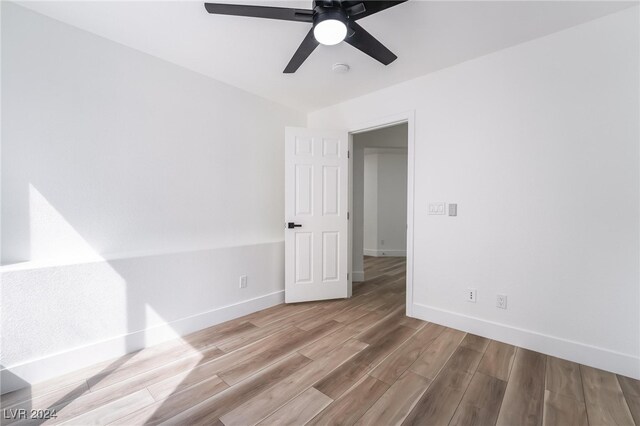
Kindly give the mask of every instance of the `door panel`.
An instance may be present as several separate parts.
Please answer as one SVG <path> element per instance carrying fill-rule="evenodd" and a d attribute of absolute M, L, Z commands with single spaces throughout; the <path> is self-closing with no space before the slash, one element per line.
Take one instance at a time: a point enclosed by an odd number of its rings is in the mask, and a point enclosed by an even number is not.
<path fill-rule="evenodd" d="M 323 186 L 322 190 L 323 194 L 323 215 L 327 216 L 331 215 L 335 216 L 339 215 L 340 193 L 340 168 L 333 166 L 323 166 Z"/>
<path fill-rule="evenodd" d="M 296 255 L 295 264 L 295 284 L 309 284 L 313 282 L 313 234 L 309 232 L 295 232 L 295 251 Z"/>
<path fill-rule="evenodd" d="M 295 165 L 296 170 L 295 181 L 295 203 L 296 207 L 295 212 L 296 217 L 304 215 L 307 216 L 312 215 L 313 207 L 313 165 Z"/>
<path fill-rule="evenodd" d="M 285 221 L 301 226 L 285 229 L 285 299 L 287 303 L 296 302 L 340 298 L 348 296 L 348 161 L 348 133 L 343 131 L 314 130 L 301 128 L 287 128 L 285 147 Z"/>
<path fill-rule="evenodd" d="M 338 232 L 323 232 L 323 257 L 322 261 L 323 269 L 323 274 L 322 281 L 326 282 L 339 280 L 339 257 L 340 253 L 339 240 L 340 240 Z"/>

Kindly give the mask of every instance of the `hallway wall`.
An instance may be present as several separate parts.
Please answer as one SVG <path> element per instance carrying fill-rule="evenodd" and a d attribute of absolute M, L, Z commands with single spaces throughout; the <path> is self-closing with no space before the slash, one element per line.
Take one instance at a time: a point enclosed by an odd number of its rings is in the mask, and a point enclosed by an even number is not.
<path fill-rule="evenodd" d="M 403 148 L 365 148 L 364 181 L 364 242 L 363 254 L 371 256 L 406 256 L 407 192 L 407 150 Z"/>

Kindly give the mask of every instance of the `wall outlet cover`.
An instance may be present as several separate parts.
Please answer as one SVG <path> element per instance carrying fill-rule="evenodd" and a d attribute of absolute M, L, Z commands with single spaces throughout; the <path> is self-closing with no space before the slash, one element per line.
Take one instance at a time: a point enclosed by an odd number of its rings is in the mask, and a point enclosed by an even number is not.
<path fill-rule="evenodd" d="M 468 288 L 465 294 L 465 298 L 468 302 L 475 303 L 476 303 L 477 297 L 477 289 L 472 288 Z"/>
<path fill-rule="evenodd" d="M 247 286 L 247 277 L 246 275 L 242 275 L 239 280 L 240 284 L 239 283 L 239 288 L 246 288 Z"/>
<path fill-rule="evenodd" d="M 500 308 L 501 309 L 507 309 L 507 295 L 502 294 L 498 294 L 496 297 L 496 307 Z"/>

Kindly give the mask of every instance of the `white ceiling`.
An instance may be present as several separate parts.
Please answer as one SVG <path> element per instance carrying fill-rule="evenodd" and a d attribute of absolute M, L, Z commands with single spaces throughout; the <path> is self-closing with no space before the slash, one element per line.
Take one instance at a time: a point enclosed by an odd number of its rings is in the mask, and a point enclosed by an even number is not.
<path fill-rule="evenodd" d="M 635 2 L 593 1 L 580 2 L 518 1 L 448 1 L 438 2 L 411 0 L 358 22 L 399 57 L 387 68 L 345 43 L 334 46 L 319 46 L 295 74 L 286 75 L 281 72 L 310 28 L 310 24 L 283 21 L 206 14 L 202 1 L 66 1 L 22 2 L 18 4 L 43 14 L 283 104 L 307 111 L 314 110 L 480 56 L 570 27 L 639 4 Z M 260 4 L 287 7 L 311 8 L 311 1 L 236 1 L 222 0 L 231 3 Z M 334 74 L 330 67 L 337 62 L 349 63 L 351 70 L 348 74 Z"/>

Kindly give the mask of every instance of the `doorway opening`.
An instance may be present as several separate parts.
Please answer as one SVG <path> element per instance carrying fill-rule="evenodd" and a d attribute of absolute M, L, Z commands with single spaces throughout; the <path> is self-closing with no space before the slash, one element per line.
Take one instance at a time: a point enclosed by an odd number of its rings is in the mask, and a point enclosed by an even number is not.
<path fill-rule="evenodd" d="M 351 188 L 352 220 L 351 268 L 353 275 L 353 294 L 374 291 L 382 298 L 389 297 L 398 297 L 408 299 L 405 295 L 407 273 L 408 190 L 409 164 L 408 146 L 409 122 L 403 122 L 352 134 L 352 157 L 351 172 L 352 184 Z"/>

